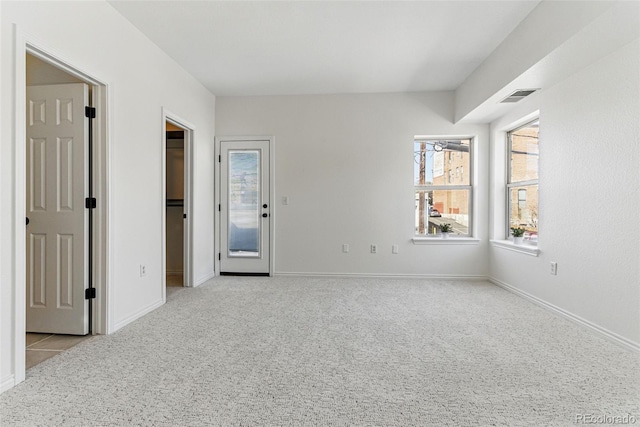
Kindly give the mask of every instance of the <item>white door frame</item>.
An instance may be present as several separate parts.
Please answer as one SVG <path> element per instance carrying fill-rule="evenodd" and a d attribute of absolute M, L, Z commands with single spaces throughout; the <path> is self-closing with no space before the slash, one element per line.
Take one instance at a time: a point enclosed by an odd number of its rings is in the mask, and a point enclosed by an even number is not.
<path fill-rule="evenodd" d="M 166 136 L 166 124 L 167 122 L 184 129 L 184 196 L 185 200 L 184 207 L 184 211 L 186 218 L 184 222 L 183 237 L 183 284 L 187 287 L 193 287 L 193 217 L 193 185 L 194 167 L 195 149 L 194 140 L 195 127 L 187 121 L 180 118 L 162 106 L 162 174 L 161 178 L 162 182 L 162 197 L 163 205 L 161 211 L 162 261 L 161 259 L 162 271 L 162 288 L 163 302 L 166 302 L 166 177 L 167 173 L 166 168 L 166 149 L 167 145 Z"/>
<path fill-rule="evenodd" d="M 108 111 L 107 96 L 110 88 L 100 80 L 78 69 L 58 56 L 41 47 L 42 45 L 23 33 L 14 25 L 15 42 L 14 57 L 14 86 L 13 101 L 15 118 L 13 139 L 14 153 L 14 188 L 11 202 L 13 206 L 12 229 L 12 275 L 14 335 L 12 341 L 14 355 L 13 360 L 14 385 L 25 380 L 26 317 L 26 239 L 25 235 L 26 195 L 26 54 L 32 55 L 87 83 L 92 88 L 92 103 L 96 110 L 96 118 L 93 123 L 94 183 L 94 195 L 97 200 L 97 207 L 94 211 L 93 228 L 94 239 L 93 260 L 93 284 L 96 289 L 96 298 L 93 302 L 92 324 L 93 334 L 109 334 L 111 327 L 109 281 L 110 245 L 112 238 L 109 225 L 110 211 L 110 149 L 108 141 Z"/>
<path fill-rule="evenodd" d="M 275 138 L 272 136 L 225 136 L 225 137 L 215 137 L 215 156 L 217 160 L 215 164 L 218 172 L 213 174 L 218 180 L 218 184 L 214 186 L 215 196 L 215 201 L 214 226 L 217 233 L 215 240 L 215 251 L 214 267 L 216 276 L 220 276 L 220 261 L 219 256 L 221 249 L 221 214 L 218 208 L 221 203 L 221 187 L 222 183 L 221 174 L 221 142 L 260 141 L 268 141 L 270 158 L 269 166 L 270 196 L 269 204 L 270 208 L 270 220 L 269 235 L 270 247 L 269 276 L 274 276 L 275 268 L 276 246 L 275 237 L 276 217 L 277 219 L 276 211 L 275 194 L 276 190 L 275 181 Z"/>

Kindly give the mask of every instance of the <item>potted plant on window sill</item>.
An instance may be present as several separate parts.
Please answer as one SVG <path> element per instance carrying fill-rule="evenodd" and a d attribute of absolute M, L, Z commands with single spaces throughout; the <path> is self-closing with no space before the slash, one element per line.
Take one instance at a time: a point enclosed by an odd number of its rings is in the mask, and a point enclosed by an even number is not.
<path fill-rule="evenodd" d="M 451 224 L 447 223 L 444 223 L 440 225 L 440 229 L 441 233 L 443 239 L 448 239 L 449 235 L 453 230 Z"/>
<path fill-rule="evenodd" d="M 523 236 L 525 232 L 525 229 L 521 227 L 511 227 L 510 229 L 513 237 L 514 244 L 519 245 L 523 244 Z"/>

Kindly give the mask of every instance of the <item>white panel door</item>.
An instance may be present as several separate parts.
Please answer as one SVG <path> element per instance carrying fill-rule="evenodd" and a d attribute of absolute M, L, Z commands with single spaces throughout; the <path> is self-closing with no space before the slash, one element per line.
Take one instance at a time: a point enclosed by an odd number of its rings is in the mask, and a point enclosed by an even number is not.
<path fill-rule="evenodd" d="M 270 185 L 269 141 L 227 141 L 222 140 L 221 145 L 221 175 L 220 179 L 221 191 L 221 240 L 220 273 L 270 274 L 270 232 L 271 228 Z"/>
<path fill-rule="evenodd" d="M 28 221 L 26 230 L 27 332 L 34 332 L 85 335 L 89 331 L 88 302 L 85 298 L 85 291 L 87 287 L 88 211 L 85 207 L 85 198 L 88 194 L 88 168 L 87 149 L 88 125 L 84 110 L 88 103 L 88 87 L 84 84 L 66 84 L 62 85 L 32 86 L 27 88 L 27 127 L 26 168 L 27 204 L 26 209 Z"/>

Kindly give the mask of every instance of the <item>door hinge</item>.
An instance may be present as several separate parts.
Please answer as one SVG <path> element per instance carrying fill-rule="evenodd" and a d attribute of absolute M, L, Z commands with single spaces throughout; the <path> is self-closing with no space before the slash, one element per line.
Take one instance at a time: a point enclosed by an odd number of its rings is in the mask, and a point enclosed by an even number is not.
<path fill-rule="evenodd" d="M 218 206 L 218 210 L 220 213 L 221 209 L 221 204 L 219 204 Z"/>
<path fill-rule="evenodd" d="M 96 108 L 88 106 L 86 106 L 85 109 L 85 116 L 88 118 L 92 119 L 96 117 Z"/>
<path fill-rule="evenodd" d="M 218 158 L 219 163 L 221 163 L 221 155 L 219 155 Z"/>
<path fill-rule="evenodd" d="M 96 198 L 86 198 L 85 201 L 85 208 L 90 209 L 95 209 L 97 206 L 97 202 Z"/>
<path fill-rule="evenodd" d="M 221 260 L 221 253 L 218 254 L 218 259 Z"/>
<path fill-rule="evenodd" d="M 187 214 L 185 213 L 183 213 L 183 219 L 186 219 L 187 218 Z"/>
<path fill-rule="evenodd" d="M 85 299 L 89 300 L 90 299 L 95 299 L 96 297 L 96 288 L 92 288 L 87 288 L 85 291 Z"/>

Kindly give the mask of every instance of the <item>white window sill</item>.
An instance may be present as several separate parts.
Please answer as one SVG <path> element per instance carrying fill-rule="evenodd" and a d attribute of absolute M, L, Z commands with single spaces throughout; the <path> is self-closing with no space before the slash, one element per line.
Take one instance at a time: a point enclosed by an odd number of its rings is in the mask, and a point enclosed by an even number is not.
<path fill-rule="evenodd" d="M 435 237 L 414 237 L 412 240 L 413 244 L 420 245 L 429 245 L 433 244 L 438 245 L 469 245 L 478 244 L 480 240 L 476 238 L 468 237 L 458 237 L 450 236 L 449 238 L 445 239 L 439 236 Z"/>
<path fill-rule="evenodd" d="M 540 251 L 537 246 L 525 243 L 517 245 L 510 240 L 490 240 L 491 244 L 495 247 L 501 248 L 503 249 L 521 253 L 536 257 L 539 255 Z"/>

